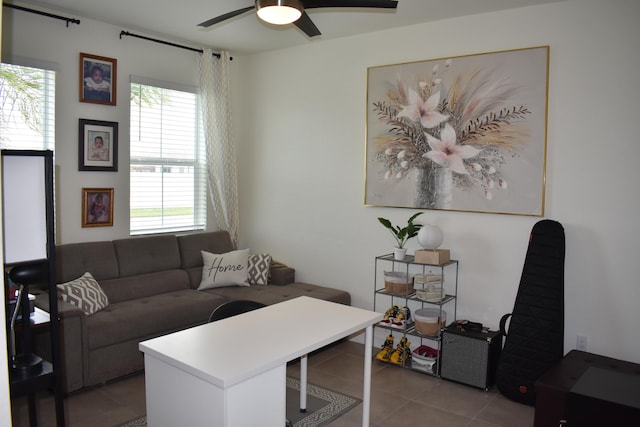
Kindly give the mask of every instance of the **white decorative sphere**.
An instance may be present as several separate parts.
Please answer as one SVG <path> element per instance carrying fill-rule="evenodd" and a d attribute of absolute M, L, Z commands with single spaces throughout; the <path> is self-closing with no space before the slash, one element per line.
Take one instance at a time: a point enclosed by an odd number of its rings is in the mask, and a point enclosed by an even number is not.
<path fill-rule="evenodd" d="M 418 242 L 423 248 L 428 249 L 435 249 L 439 247 L 442 243 L 443 239 L 443 232 L 439 227 L 432 225 L 427 224 L 422 226 L 418 232 L 417 237 Z"/>

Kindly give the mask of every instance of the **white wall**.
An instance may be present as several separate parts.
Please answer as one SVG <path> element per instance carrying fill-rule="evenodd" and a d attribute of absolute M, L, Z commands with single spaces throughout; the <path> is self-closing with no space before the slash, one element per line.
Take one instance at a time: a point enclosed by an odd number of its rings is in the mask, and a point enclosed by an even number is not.
<path fill-rule="evenodd" d="M 65 22 L 11 9 L 4 9 L 4 33 L 2 51 L 3 61 L 26 60 L 44 61 L 56 67 L 56 148 L 55 152 L 56 178 L 57 244 L 87 241 L 109 240 L 129 237 L 129 77 L 133 75 L 169 82 L 195 86 L 198 80 L 196 61 L 198 53 L 154 43 L 131 37 L 119 37 L 120 31 L 124 29 L 80 17 L 81 25 L 70 24 L 67 29 Z M 119 122 L 118 172 L 96 172 L 78 171 L 78 122 L 79 118 Z M 79 102 L 79 56 L 81 52 L 117 59 L 117 107 Z M 81 202 L 82 188 L 114 188 L 114 227 L 81 228 Z"/>
<path fill-rule="evenodd" d="M 297 269 L 297 279 L 349 290 L 355 306 L 372 308 L 374 256 L 390 252 L 393 240 L 375 219 L 381 215 L 395 222 L 405 221 L 414 210 L 363 206 L 367 67 L 388 64 L 543 45 L 550 45 L 550 71 L 546 203 L 545 217 L 562 222 L 566 233 L 565 304 L 565 351 L 575 348 L 576 334 L 587 335 L 589 351 L 640 362 L 640 309 L 640 288 L 635 267 L 640 230 L 637 221 L 640 205 L 637 122 L 640 115 L 637 71 L 640 67 L 639 30 L 640 4 L 633 0 L 622 1 L 572 0 L 565 2 L 430 23 L 338 40 L 307 44 L 300 47 L 254 55 L 239 78 L 244 84 L 236 117 L 240 164 L 241 242 L 255 251 L 266 251 Z M 444 244 L 460 262 L 458 317 L 472 319 L 496 328 L 501 315 L 512 311 L 531 228 L 541 218 L 477 213 L 426 211 L 422 218 L 444 229 Z M 415 239 L 409 244 L 410 252 L 418 246 Z"/>
<path fill-rule="evenodd" d="M 637 82 L 640 4 L 634 0 L 571 0 L 559 3 L 442 21 L 333 41 L 312 41 L 299 47 L 250 56 L 234 55 L 234 104 L 240 180 L 241 244 L 256 251 L 265 251 L 296 268 L 300 280 L 349 290 L 355 306 L 372 308 L 374 256 L 391 251 L 392 239 L 376 220 L 379 215 L 403 222 L 414 210 L 363 206 L 367 68 L 373 66 L 542 45 L 550 45 L 550 72 L 546 204 L 545 216 L 562 222 L 567 236 L 565 324 L 565 351 L 575 347 L 576 334 L 589 336 L 588 350 L 640 363 L 639 310 L 640 292 L 634 268 L 634 243 L 640 239 L 640 228 L 635 222 L 640 206 L 640 194 L 635 187 L 640 180 L 635 154 L 640 156 L 636 127 L 640 86 Z M 58 63 L 56 151 L 59 243 L 119 238 L 128 236 L 128 78 L 130 74 L 194 85 L 196 78 L 194 53 L 131 38 L 118 39 L 121 28 L 86 19 L 78 26 L 4 9 L 2 54 Z M 496 327 L 500 316 L 512 310 L 519 282 L 529 233 L 539 217 L 434 211 L 426 211 L 423 219 L 439 225 L 445 232 L 444 244 L 460 262 L 458 315 Z M 77 171 L 78 118 L 120 122 L 119 173 Z M 78 103 L 78 56 L 80 51 L 118 59 L 118 107 Z M 115 187 L 115 227 L 81 229 L 81 187 Z M 418 247 L 415 239 L 408 244 L 411 251 Z"/>
<path fill-rule="evenodd" d="M 550 71 L 546 203 L 545 217 L 560 221 L 565 226 L 567 245 L 565 276 L 565 352 L 575 347 L 576 334 L 587 335 L 589 351 L 640 363 L 640 309 L 640 289 L 635 268 L 636 244 L 640 239 L 640 228 L 636 221 L 640 207 L 637 123 L 640 113 L 640 85 L 637 81 L 640 4 L 635 0 L 570 0 L 566 2 L 436 22 L 335 41 L 311 41 L 304 46 L 246 57 L 234 54 L 235 112 L 240 181 L 241 243 L 255 252 L 266 251 L 297 269 L 297 279 L 344 289 L 352 294 L 354 306 L 372 308 L 374 256 L 391 251 L 392 240 L 375 219 L 380 216 L 403 222 L 414 210 L 368 207 L 363 206 L 367 68 L 373 66 L 542 45 L 550 45 Z M 132 74 L 187 84 L 196 83 L 194 53 L 129 38 L 118 39 L 120 28 L 85 19 L 77 26 L 4 9 L 2 54 L 58 63 L 56 143 L 58 243 L 127 237 L 128 233 L 128 76 Z M 425 220 L 439 225 L 445 232 L 444 244 L 460 262 L 458 315 L 496 327 L 500 315 L 512 311 L 530 230 L 540 218 L 490 214 L 426 211 Z M 78 118 L 120 122 L 119 173 L 77 172 Z M 118 59 L 118 107 L 78 103 L 78 56 L 80 51 Z M 115 227 L 81 229 L 81 187 L 115 187 Z M 0 413 L 6 411 L 6 388 L 0 391 Z M 418 248 L 414 238 L 408 248 Z"/>

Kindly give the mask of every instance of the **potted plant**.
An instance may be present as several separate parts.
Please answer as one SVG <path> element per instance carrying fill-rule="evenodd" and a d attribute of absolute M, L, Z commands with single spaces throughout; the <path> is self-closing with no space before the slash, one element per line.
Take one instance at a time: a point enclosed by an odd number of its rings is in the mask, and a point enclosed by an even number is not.
<path fill-rule="evenodd" d="M 394 258 L 397 260 L 402 260 L 406 253 L 406 249 L 404 246 L 409 239 L 415 237 L 422 226 L 421 224 L 417 224 L 412 221 L 424 212 L 418 212 L 409 218 L 405 227 L 395 226 L 387 219 L 378 217 L 378 221 L 391 232 L 397 244 L 394 251 Z"/>

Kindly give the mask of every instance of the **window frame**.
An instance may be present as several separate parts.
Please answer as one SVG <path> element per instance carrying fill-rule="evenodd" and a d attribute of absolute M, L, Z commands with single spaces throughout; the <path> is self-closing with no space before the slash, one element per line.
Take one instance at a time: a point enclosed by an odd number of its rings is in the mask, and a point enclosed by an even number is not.
<path fill-rule="evenodd" d="M 206 229 L 208 201 L 206 175 L 206 151 L 204 141 L 204 135 L 201 122 L 201 108 L 198 88 L 191 86 L 165 82 L 131 75 L 130 82 L 131 95 L 130 100 L 130 152 L 129 173 L 130 182 L 129 231 L 130 235 L 146 235 L 150 234 L 199 231 Z M 166 156 L 148 156 L 134 155 L 135 143 L 138 139 L 134 131 L 134 108 L 142 109 L 142 106 L 134 106 L 133 101 L 135 93 L 134 85 L 138 85 L 150 87 L 164 91 L 175 91 L 193 94 L 195 114 L 193 118 L 193 149 L 194 157 L 190 159 Z M 189 224 L 171 225 L 167 223 L 166 219 L 172 216 L 162 212 L 159 226 L 133 227 L 133 209 L 146 209 L 133 207 L 133 198 L 135 197 L 133 189 L 134 171 L 135 167 L 161 168 L 160 177 L 164 180 L 165 168 L 173 169 L 192 168 L 193 176 L 193 202 L 190 207 L 194 210 L 191 216 L 193 220 Z M 166 196 L 165 189 L 161 188 L 163 200 L 160 209 L 165 210 L 164 204 Z"/>
<path fill-rule="evenodd" d="M 44 72 L 43 81 L 44 88 L 42 94 L 43 110 L 41 119 L 43 128 L 39 131 L 41 140 L 38 144 L 27 144 L 5 145 L 0 138 L 0 144 L 1 148 L 14 149 L 50 150 L 55 152 L 56 112 L 56 92 L 58 68 L 56 63 L 12 56 L 7 56 L 1 64 L 3 66 L 30 68 Z M 24 121 L 24 126 L 28 127 L 34 132 L 38 132 L 33 129 Z"/>

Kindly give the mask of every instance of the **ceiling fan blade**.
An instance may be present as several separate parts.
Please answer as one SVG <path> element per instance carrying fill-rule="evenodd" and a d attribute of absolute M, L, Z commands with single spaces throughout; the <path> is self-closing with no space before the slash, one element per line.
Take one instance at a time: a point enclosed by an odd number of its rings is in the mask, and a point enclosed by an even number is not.
<path fill-rule="evenodd" d="M 247 7 L 227 13 L 198 24 L 198 26 L 206 28 L 226 20 L 242 14 L 254 9 L 255 9 L 255 5 L 253 6 Z"/>
<path fill-rule="evenodd" d="M 320 31 L 307 14 L 304 10 L 301 17 L 296 21 L 294 23 L 297 27 L 307 34 L 308 37 L 312 37 L 316 36 L 321 35 Z"/>
<path fill-rule="evenodd" d="M 303 0 L 303 2 L 305 9 L 318 8 L 345 7 L 351 7 L 356 8 L 360 7 L 365 8 L 390 8 L 394 9 L 397 8 L 397 1 L 387 0 Z"/>

